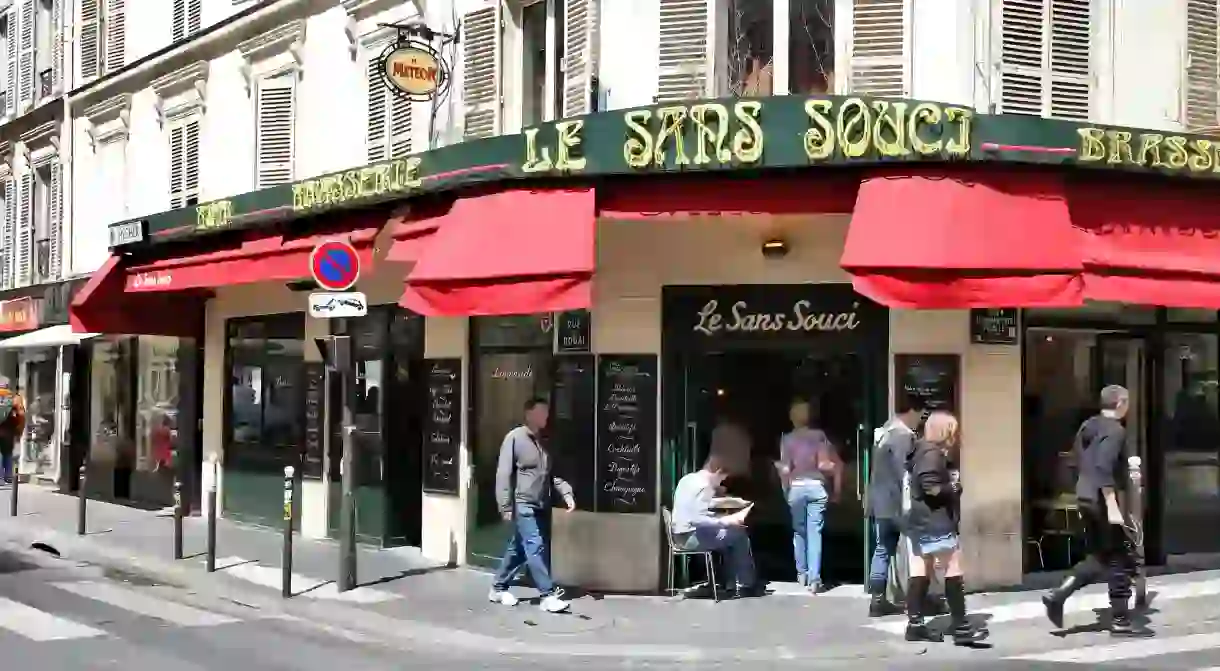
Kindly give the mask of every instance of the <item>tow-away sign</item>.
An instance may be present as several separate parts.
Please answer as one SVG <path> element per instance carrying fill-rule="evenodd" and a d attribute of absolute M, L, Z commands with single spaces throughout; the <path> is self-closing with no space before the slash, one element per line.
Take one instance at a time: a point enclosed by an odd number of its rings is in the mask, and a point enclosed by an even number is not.
<path fill-rule="evenodd" d="M 309 313 L 311 317 L 322 319 L 360 317 L 367 315 L 368 311 L 368 306 L 365 294 L 361 292 L 316 292 L 309 295 Z"/>

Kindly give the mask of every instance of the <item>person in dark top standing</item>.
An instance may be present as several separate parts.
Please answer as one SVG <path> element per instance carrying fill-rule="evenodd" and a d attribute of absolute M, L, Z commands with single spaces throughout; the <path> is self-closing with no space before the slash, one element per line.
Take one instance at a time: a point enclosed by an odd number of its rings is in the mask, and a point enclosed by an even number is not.
<path fill-rule="evenodd" d="M 872 519 L 875 541 L 868 586 L 870 597 L 869 617 L 881 617 L 897 613 L 901 610 L 887 601 L 886 596 L 890 567 L 899 544 L 903 499 L 903 481 L 907 462 L 914 449 L 916 432 L 924 410 L 918 399 L 900 394 L 896 400 L 895 415 L 882 427 L 875 431 L 866 504 L 868 514 Z"/>
<path fill-rule="evenodd" d="M 1129 391 L 1122 386 L 1110 385 L 1100 391 L 1100 413 L 1084 421 L 1078 430 L 1072 447 L 1077 469 L 1076 494 L 1087 556 L 1075 566 L 1062 584 L 1043 597 L 1048 617 L 1057 628 L 1063 627 L 1065 601 L 1076 591 L 1106 576 L 1112 616 L 1110 634 L 1119 637 L 1139 637 L 1153 635 L 1147 628 L 1134 626 L 1130 617 L 1129 604 L 1136 564 L 1126 531 L 1127 519 L 1121 507 L 1122 493 L 1126 488 L 1125 450 L 1126 430 L 1122 422 L 1129 409 Z"/>

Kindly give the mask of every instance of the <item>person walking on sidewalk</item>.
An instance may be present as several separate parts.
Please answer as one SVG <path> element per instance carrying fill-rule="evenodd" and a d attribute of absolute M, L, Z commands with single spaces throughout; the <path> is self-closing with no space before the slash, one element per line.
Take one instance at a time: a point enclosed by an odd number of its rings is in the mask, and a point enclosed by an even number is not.
<path fill-rule="evenodd" d="M 1133 625 L 1128 609 L 1136 563 L 1127 535 L 1127 519 L 1121 507 L 1121 492 L 1126 489 L 1125 447 L 1126 431 L 1122 421 L 1128 412 L 1130 399 L 1128 389 L 1118 385 L 1109 385 L 1100 391 L 1100 413 L 1086 420 L 1079 428 L 1073 444 L 1073 454 L 1077 469 L 1076 494 L 1087 556 L 1075 566 L 1062 584 L 1043 597 L 1047 616 L 1058 629 L 1063 627 L 1065 602 L 1073 593 L 1106 575 L 1112 616 L 1110 634 L 1119 637 L 1143 637 L 1152 635 L 1151 630 Z"/>
<path fill-rule="evenodd" d="M 21 395 L 11 388 L 11 381 L 6 377 L 0 376 L 0 479 L 6 484 L 11 484 L 14 473 L 14 455 L 18 441 L 24 430 L 26 415 L 24 404 Z"/>
<path fill-rule="evenodd" d="M 547 424 L 550 409 L 546 400 L 534 397 L 524 405 L 524 424 L 508 431 L 501 445 L 496 476 L 497 501 L 504 520 L 512 523 L 514 528 L 497 572 L 489 598 L 491 602 L 511 606 L 518 604 L 518 600 L 508 589 L 523 568 L 527 566 L 535 586 L 542 595 L 541 607 L 548 612 L 559 613 L 570 608 L 551 577 L 548 550 L 551 532 L 551 488 L 558 492 L 570 511 L 575 509 L 575 501 L 572 488 L 566 481 L 552 474 L 551 458 L 542 441 L 541 433 Z"/>
<path fill-rule="evenodd" d="M 794 555 L 798 581 L 812 593 L 817 593 L 822 588 L 821 573 L 823 542 L 822 536 L 827 502 L 837 503 L 841 492 L 842 464 L 836 448 L 823 430 L 814 426 L 810 402 L 802 398 L 795 398 L 791 404 L 789 414 L 793 429 L 781 437 L 778 470 L 787 491 L 787 500 L 792 520 Z"/>
<path fill-rule="evenodd" d="M 868 513 L 872 520 L 875 542 L 869 577 L 868 589 L 871 596 L 869 611 L 869 617 L 881 617 L 898 613 L 900 609 L 887 601 L 886 594 L 891 564 L 899 546 L 903 499 L 903 483 L 907 462 L 914 449 L 915 433 L 923 413 L 923 408 L 917 399 L 900 394 L 896 401 L 895 414 L 875 435 L 866 503 Z"/>
<path fill-rule="evenodd" d="M 911 563 L 907 592 L 908 623 L 905 636 L 908 641 L 940 641 L 943 635 L 929 629 L 924 620 L 923 613 L 932 575 L 939 560 L 944 569 L 945 597 L 950 611 L 952 636 L 955 644 L 968 646 L 985 639 L 988 634 L 987 629 L 974 627 L 967 621 L 960 542 L 960 482 L 950 474 L 948 460 L 959 440 L 959 423 L 949 412 L 938 411 L 931 414 L 925 424 L 923 438 L 917 442 L 910 463 L 911 485 L 911 501 L 906 520 L 906 530 L 914 557 Z"/>

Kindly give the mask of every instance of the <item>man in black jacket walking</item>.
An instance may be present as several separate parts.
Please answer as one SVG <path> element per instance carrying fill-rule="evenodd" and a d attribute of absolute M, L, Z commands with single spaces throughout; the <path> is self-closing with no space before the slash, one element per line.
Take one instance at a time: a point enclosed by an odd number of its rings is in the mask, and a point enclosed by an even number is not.
<path fill-rule="evenodd" d="M 903 481 L 907 468 L 907 462 L 913 452 L 917 429 L 923 413 L 923 406 L 914 398 L 905 398 L 900 394 L 896 400 L 895 415 L 875 434 L 866 504 L 868 513 L 872 519 L 875 542 L 868 587 L 871 597 L 869 612 L 870 617 L 881 617 L 902 611 L 887 601 L 886 596 L 890 567 L 899 544 L 903 501 Z"/>
<path fill-rule="evenodd" d="M 1100 391 L 1100 413 L 1086 420 L 1078 430 L 1073 447 L 1077 471 L 1076 496 L 1088 554 L 1084 560 L 1077 564 L 1062 585 L 1043 597 L 1048 617 L 1056 627 L 1063 628 L 1065 602 L 1076 591 L 1106 575 L 1112 615 L 1110 634 L 1119 637 L 1139 637 L 1153 635 L 1148 629 L 1134 626 L 1130 617 L 1129 604 L 1136 563 L 1127 533 L 1127 519 L 1121 507 L 1122 493 L 1127 487 L 1125 460 L 1126 431 L 1122 422 L 1129 408 L 1129 391 L 1122 386 L 1110 385 Z"/>

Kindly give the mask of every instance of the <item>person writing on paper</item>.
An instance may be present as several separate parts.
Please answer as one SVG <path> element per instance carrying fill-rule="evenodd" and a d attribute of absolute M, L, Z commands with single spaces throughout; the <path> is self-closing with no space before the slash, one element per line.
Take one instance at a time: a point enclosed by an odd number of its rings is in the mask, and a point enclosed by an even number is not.
<path fill-rule="evenodd" d="M 763 592 L 756 583 L 755 570 L 750 541 L 744 524 L 753 504 L 732 514 L 719 516 L 712 511 L 713 500 L 723 480 L 731 474 L 732 457 L 727 458 L 713 450 L 702 469 L 688 474 L 679 480 L 673 496 L 672 532 L 677 546 L 694 551 L 714 550 L 724 552 L 730 583 L 731 596 L 735 598 L 760 596 Z"/>
<path fill-rule="evenodd" d="M 791 404 L 789 414 L 793 429 L 780 438 L 780 458 L 777 465 L 781 479 L 785 486 L 792 522 L 794 555 L 798 581 L 812 593 L 817 593 L 821 587 L 822 535 L 825 511 L 828 502 L 837 502 L 841 491 L 842 463 L 834 446 L 823 430 L 812 427 L 810 402 L 797 397 Z"/>
<path fill-rule="evenodd" d="M 1073 593 L 1107 575 L 1111 614 L 1110 635 L 1117 637 L 1140 637 L 1153 635 L 1151 630 L 1133 625 L 1129 611 L 1129 601 L 1132 595 L 1132 577 L 1136 570 L 1136 563 L 1126 533 L 1127 519 L 1120 505 L 1127 478 L 1125 463 L 1126 430 L 1122 422 L 1128 412 L 1130 399 L 1128 389 L 1118 385 L 1109 385 L 1100 391 L 1100 413 L 1088 419 L 1080 426 L 1073 443 L 1073 455 L 1078 468 L 1076 488 L 1079 515 L 1083 524 L 1087 557 L 1076 565 L 1062 584 L 1043 597 L 1047 616 L 1058 629 L 1063 627 L 1065 602 Z"/>

